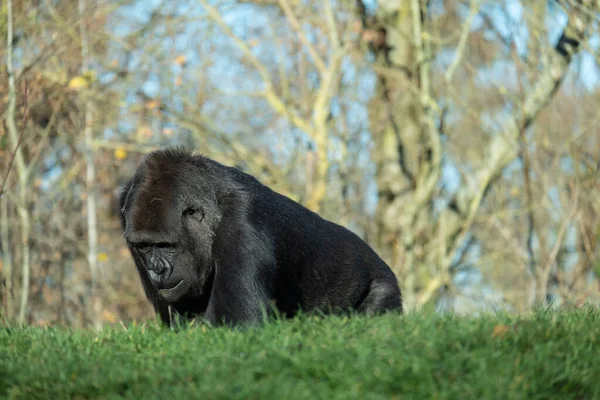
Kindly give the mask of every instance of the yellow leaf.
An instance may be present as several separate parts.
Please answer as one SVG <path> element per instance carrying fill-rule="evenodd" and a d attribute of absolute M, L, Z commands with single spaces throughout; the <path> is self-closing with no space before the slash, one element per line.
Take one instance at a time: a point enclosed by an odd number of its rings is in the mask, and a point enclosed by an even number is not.
<path fill-rule="evenodd" d="M 98 261 L 102 262 L 106 262 L 108 259 L 108 255 L 106 253 L 102 252 L 100 253 L 99 253 L 97 257 Z"/>
<path fill-rule="evenodd" d="M 177 76 L 175 80 L 175 85 L 177 86 L 181 86 L 183 82 L 182 78 L 179 76 Z"/>
<path fill-rule="evenodd" d="M 174 132 L 174 130 L 170 128 L 164 128 L 163 130 L 163 134 L 166 136 L 171 136 Z"/>
<path fill-rule="evenodd" d="M 127 156 L 127 151 L 122 148 L 118 148 L 114 151 L 114 155 L 116 159 L 121 160 L 125 159 Z"/>
<path fill-rule="evenodd" d="M 89 87 L 89 83 L 88 81 L 85 77 L 81 76 L 76 76 L 72 78 L 68 84 L 68 88 L 74 90 L 78 90 Z"/>

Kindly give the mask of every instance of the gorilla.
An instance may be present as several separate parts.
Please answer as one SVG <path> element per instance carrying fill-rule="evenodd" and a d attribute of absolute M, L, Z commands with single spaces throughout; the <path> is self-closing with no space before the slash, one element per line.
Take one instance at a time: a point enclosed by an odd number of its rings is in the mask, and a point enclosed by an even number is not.
<path fill-rule="evenodd" d="M 180 148 L 171 148 L 152 152 L 143 158 L 133 176 L 126 184 L 119 197 L 120 218 L 126 242 L 136 266 L 146 295 L 163 322 L 171 326 L 176 318 L 200 318 L 211 324 L 237 326 L 262 322 L 267 315 L 293 316 L 300 312 L 359 312 L 377 314 L 393 310 L 403 313 L 401 294 L 396 278 L 387 264 L 363 241 L 348 229 L 324 219 L 315 213 L 264 185 L 249 174 Z"/>

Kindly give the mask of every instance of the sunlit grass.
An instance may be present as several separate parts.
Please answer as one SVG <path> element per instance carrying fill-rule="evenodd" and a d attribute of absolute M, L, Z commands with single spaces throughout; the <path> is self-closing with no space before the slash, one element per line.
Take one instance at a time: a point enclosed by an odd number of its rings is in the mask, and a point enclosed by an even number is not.
<path fill-rule="evenodd" d="M 390 315 L 375 318 L 305 317 L 290 321 L 274 321 L 263 327 L 240 331 L 193 326 L 176 332 L 160 328 L 153 324 L 108 328 L 99 333 L 89 330 L 67 330 L 51 328 L 0 328 L 0 398 L 93 398 L 228 399 L 233 398 L 256 399 L 348 399 L 395 398 L 404 399 L 600 399 L 600 312 L 589 308 L 567 312 L 541 311 L 527 317 L 500 315 L 479 317 L 437 316 L 416 313 L 404 316 Z"/>

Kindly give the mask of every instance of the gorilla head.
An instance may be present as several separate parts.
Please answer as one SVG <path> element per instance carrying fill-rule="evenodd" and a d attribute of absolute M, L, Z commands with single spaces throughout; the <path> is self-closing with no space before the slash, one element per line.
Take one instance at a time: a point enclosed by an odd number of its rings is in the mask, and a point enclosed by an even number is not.
<path fill-rule="evenodd" d="M 347 229 L 324 219 L 295 202 L 273 191 L 242 171 L 181 150 L 164 150 L 152 153 L 143 159 L 133 177 L 126 185 L 120 197 L 121 221 L 127 243 L 139 273 L 145 292 L 163 321 L 169 324 L 172 313 L 193 317 L 200 316 L 212 323 L 238 324 L 258 321 L 275 305 L 283 315 L 292 316 L 299 310 L 353 309 L 373 313 L 402 308 L 400 293 L 394 274 L 367 244 Z"/>
<path fill-rule="evenodd" d="M 201 296 L 214 266 L 211 257 L 211 251 L 214 234 L 220 218 L 215 184 L 209 185 L 204 177 L 193 170 L 203 166 L 196 164 L 187 154 L 176 152 L 162 152 L 146 157 L 142 162 L 136 174 L 124 190 L 121 200 L 122 217 L 125 230 L 124 235 L 141 275 L 151 285 L 145 289 L 151 292 L 151 297 L 158 296 L 167 303 L 175 303 L 186 297 L 196 297 Z"/>

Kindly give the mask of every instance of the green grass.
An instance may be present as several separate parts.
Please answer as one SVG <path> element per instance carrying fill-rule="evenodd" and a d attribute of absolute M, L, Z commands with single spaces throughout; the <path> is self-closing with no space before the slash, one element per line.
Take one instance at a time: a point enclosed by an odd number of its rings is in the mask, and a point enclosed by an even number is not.
<path fill-rule="evenodd" d="M 327 318 L 305 317 L 290 321 L 272 322 L 263 327 L 240 331 L 195 326 L 176 332 L 159 328 L 154 324 L 106 329 L 102 331 L 0 327 L 0 398 L 49 399 L 71 398 L 252 399 L 390 399 L 600 399 L 600 311 L 589 308 L 576 311 L 562 312 L 541 311 L 530 317 L 488 316 L 474 318 L 412 314 L 404 316 L 390 315 L 379 317 Z"/>

